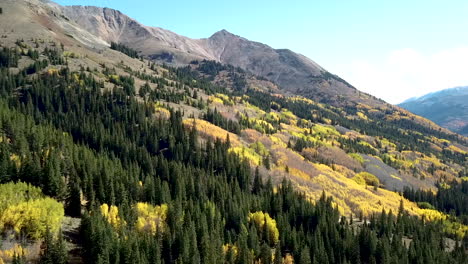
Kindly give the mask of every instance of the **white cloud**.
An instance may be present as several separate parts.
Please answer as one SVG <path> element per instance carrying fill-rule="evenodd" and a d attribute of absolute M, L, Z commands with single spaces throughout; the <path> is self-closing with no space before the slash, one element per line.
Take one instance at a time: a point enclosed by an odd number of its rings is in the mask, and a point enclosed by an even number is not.
<path fill-rule="evenodd" d="M 403 49 L 393 51 L 380 61 L 357 60 L 345 65 L 340 65 L 336 73 L 359 89 L 383 99 L 391 103 L 399 103 L 408 98 L 451 87 L 468 85 L 468 46 L 439 51 L 432 54 L 424 54 L 414 49 Z"/>

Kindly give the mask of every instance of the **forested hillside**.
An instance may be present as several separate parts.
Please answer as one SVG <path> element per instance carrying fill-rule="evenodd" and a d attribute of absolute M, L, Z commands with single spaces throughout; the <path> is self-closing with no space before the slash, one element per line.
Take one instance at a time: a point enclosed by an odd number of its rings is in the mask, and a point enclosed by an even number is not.
<path fill-rule="evenodd" d="M 276 156 L 275 145 L 258 140 L 256 144 L 246 145 L 247 137 L 264 136 L 283 147 L 277 153 L 294 153 L 308 157 L 304 151 L 322 147 L 377 156 L 388 155 L 388 163 L 399 161 L 392 158 L 391 151 L 421 151 L 421 157 L 429 156 L 440 163 L 434 172 L 451 163 L 455 173 L 463 174 L 464 154 L 454 151 L 437 152 L 429 143 L 413 144 L 414 139 L 434 138 L 433 145 L 440 136 L 457 144 L 463 143 L 459 137 L 427 128 L 424 135 L 396 129 L 410 124 L 398 119 L 379 125 L 359 119 L 350 120 L 334 112 L 342 111 L 304 99 L 270 95 L 266 90 L 242 87 L 234 89 L 220 87 L 200 75 L 203 68 L 189 67 L 180 69 L 156 66 L 147 62 L 140 63 L 149 69 L 137 71 L 120 62 L 120 71 L 102 64 L 100 70 L 80 66 L 73 70 L 73 59 L 69 52 L 47 42 L 18 40 L 14 47 L 3 47 L 1 51 L 0 94 L 1 144 L 0 183 L 24 182 L 41 188 L 44 193 L 63 204 L 62 216 L 82 218 L 79 236 L 79 255 L 84 263 L 254 263 L 439 263 L 462 263 L 466 258 L 467 235 L 458 219 L 432 218 L 437 210 L 427 215 L 424 221 L 414 214 L 424 214 L 417 206 L 395 194 L 394 200 L 399 206 L 368 210 L 359 206 L 343 210 L 347 203 L 334 198 L 334 189 L 319 192 L 319 199 L 310 200 L 312 191 L 303 189 L 294 176 L 308 173 L 288 164 L 291 155 L 281 162 Z M 9 207 L 2 207 L 2 232 L 14 237 L 18 244 L 32 238 L 42 244 L 38 259 L 42 263 L 65 263 L 69 256 L 57 226 L 48 220 L 46 226 L 17 226 L 7 220 L 15 213 Z M 310 153 L 310 161 L 300 161 L 331 175 L 350 174 L 355 178 L 342 180 L 354 182 L 358 191 L 390 196 L 375 176 L 356 172 L 362 171 L 362 155 L 353 154 L 356 173 L 335 160 Z M 3 260 L 21 263 L 33 260 L 34 241 L 28 247 L 0 253 Z M 332 124 L 366 132 L 367 137 L 375 136 L 375 142 L 363 144 L 357 131 L 354 139 L 344 137 Z M 224 117 L 228 107 L 245 107 L 245 115 L 239 114 L 234 118 Z M 245 83 L 262 81 L 232 70 L 231 76 L 243 77 Z M 422 163 L 415 172 L 440 180 L 428 172 Z M 29 216 L 19 213 L 15 221 L 25 221 Z M 291 134 L 287 139 L 279 133 L 286 128 Z M 426 129 L 411 123 L 412 129 Z M 40 206 L 48 206 L 41 200 L 36 200 Z M 29 191 L 26 199 L 32 199 L 33 193 Z M 19 68 L 26 60 L 30 64 Z M 347 109 L 347 114 L 358 110 Z"/>

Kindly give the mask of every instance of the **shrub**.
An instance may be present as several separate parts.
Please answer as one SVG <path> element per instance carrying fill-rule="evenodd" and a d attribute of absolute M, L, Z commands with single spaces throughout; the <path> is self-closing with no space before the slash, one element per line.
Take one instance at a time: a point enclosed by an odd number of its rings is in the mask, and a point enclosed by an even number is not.
<path fill-rule="evenodd" d="M 427 202 L 418 202 L 417 204 L 419 208 L 424 209 L 430 209 L 435 210 L 434 206 Z"/>
<path fill-rule="evenodd" d="M 9 183 L 0 185 L 0 231 L 4 231 L 7 229 L 13 229 L 16 234 L 24 234 L 31 238 L 36 239 L 43 237 L 46 233 L 48 227 L 53 233 L 57 232 L 61 224 L 64 214 L 64 209 L 62 204 L 51 198 L 44 196 L 39 188 L 23 183 Z"/>
<path fill-rule="evenodd" d="M 153 206 L 149 204 L 145 203 L 136 203 L 136 209 L 138 217 L 136 225 L 137 230 L 144 232 L 148 232 L 154 235 L 158 232 L 164 232 L 166 226 L 166 222 L 168 207 L 165 203 L 159 206 Z"/>
<path fill-rule="evenodd" d="M 279 240 L 279 232 L 277 227 L 276 222 L 273 218 L 270 217 L 268 213 L 264 213 L 261 211 L 259 211 L 254 213 L 250 213 L 248 217 L 249 222 L 255 224 L 257 230 L 262 232 L 264 236 L 264 239 L 270 243 L 270 245 L 272 245 L 276 244 Z"/>
<path fill-rule="evenodd" d="M 379 186 L 380 182 L 378 178 L 374 175 L 370 173 L 366 172 L 361 172 L 357 174 L 352 178 L 359 184 L 364 185 L 366 185 Z"/>

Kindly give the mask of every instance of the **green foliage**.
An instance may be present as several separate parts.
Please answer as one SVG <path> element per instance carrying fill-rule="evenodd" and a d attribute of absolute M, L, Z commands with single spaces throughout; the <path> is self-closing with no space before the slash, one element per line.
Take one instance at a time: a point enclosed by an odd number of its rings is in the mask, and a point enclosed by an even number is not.
<path fill-rule="evenodd" d="M 225 118 L 215 109 L 214 110 L 208 109 L 206 114 L 203 117 L 205 120 L 228 131 L 236 134 L 240 134 L 241 128 L 240 124 L 238 122 L 231 120 L 229 120 Z"/>
<path fill-rule="evenodd" d="M 123 53 L 132 58 L 140 58 L 137 51 L 132 49 L 125 45 L 120 43 L 111 42 L 111 46 L 110 47 L 111 49 L 119 51 Z"/>
<path fill-rule="evenodd" d="M 20 57 L 16 50 L 17 49 L 12 49 L 4 47 L 0 49 L 0 67 L 17 67 L 19 58 Z"/>
<path fill-rule="evenodd" d="M 185 130 L 181 113 L 171 110 L 168 120 L 155 118 L 154 102 L 162 97 L 168 101 L 176 101 L 190 94 L 185 91 L 185 86 L 201 89 L 207 94 L 220 92 L 228 94 L 226 89 L 213 85 L 187 68 L 165 67 L 164 78 L 176 80 L 170 83 L 157 76 L 130 71 L 123 84 L 121 76 L 113 81 L 119 86 L 135 84 L 132 79 L 141 77 L 150 82 L 156 82 L 158 87 L 149 93 L 146 103 L 141 103 L 130 89 L 116 89 L 111 92 L 101 90 L 104 84 L 85 72 L 73 72 L 65 65 L 53 74 L 33 75 L 26 78 L 24 73 L 13 74 L 5 68 L 0 71 L 0 178 L 1 182 L 24 181 L 42 188 L 49 194 L 64 201 L 69 210 L 76 212 L 83 208 L 80 236 L 85 263 L 235 263 L 272 262 L 271 254 L 278 249 L 278 256 L 292 256 L 297 262 L 314 263 L 370 263 L 378 261 L 392 263 L 417 263 L 423 259 L 425 263 L 463 263 L 466 259 L 466 247 L 447 253 L 440 243 L 445 234 L 439 223 L 426 223 L 401 211 L 396 215 L 384 212 L 372 216 L 357 229 L 341 218 L 331 198 L 323 196 L 313 204 L 302 194 L 294 191 L 292 183 L 285 180 L 274 189 L 270 180 L 265 185 L 258 177 L 252 178 L 250 165 L 230 149 L 230 145 L 218 139 L 199 143 L 195 129 Z M 250 103 L 269 111 L 272 103 L 291 110 L 298 117 L 308 119 L 316 106 L 248 91 Z M 12 215 L 25 212 L 31 215 L 54 216 L 50 212 L 59 211 L 57 203 L 48 197 L 11 206 Z M 368 130 L 372 133 L 388 133 L 397 131 L 396 126 L 372 127 L 371 123 L 352 124 L 341 117 L 336 117 L 336 122 Z M 409 249 L 402 242 L 402 236 L 414 238 Z M 404 144 L 414 139 L 403 136 L 398 131 L 393 139 L 402 137 Z M 333 111 L 322 111 L 323 118 L 334 117 Z M 49 51 L 48 60 L 58 62 L 54 52 Z M 367 148 L 356 142 L 350 141 L 352 148 Z M 137 210 L 139 202 L 147 206 L 146 210 Z M 231 245 L 227 253 L 223 252 L 223 245 Z"/>
<path fill-rule="evenodd" d="M 56 238 L 53 235 L 49 230 L 47 230 L 41 247 L 42 249 L 40 255 L 39 264 L 64 264 L 68 263 L 68 252 L 61 231 L 58 234 Z"/>
<path fill-rule="evenodd" d="M 0 184 L 0 212 L 5 211 L 10 206 L 19 204 L 25 202 L 39 199 L 44 198 L 44 195 L 40 189 L 29 184 L 22 182 L 17 183 L 9 182 L 10 183 Z"/>
<path fill-rule="evenodd" d="M 251 148 L 255 150 L 255 152 L 262 156 L 265 156 L 269 154 L 269 152 L 267 148 L 259 141 L 255 141 L 257 142 L 251 144 L 250 147 Z"/>
<path fill-rule="evenodd" d="M 348 155 L 352 158 L 357 161 L 362 165 L 364 164 L 364 158 L 360 155 L 357 153 L 349 153 Z"/>
<path fill-rule="evenodd" d="M 414 201 L 423 206 L 430 206 L 429 209 L 434 208 L 441 211 L 458 217 L 460 222 L 468 226 L 468 209 L 466 205 L 468 202 L 468 181 L 463 180 L 460 182 L 455 181 L 447 183 L 441 183 L 437 185 L 438 189 L 436 193 L 431 190 L 414 190 L 406 187 L 403 192 L 404 197 L 412 201 Z"/>
<path fill-rule="evenodd" d="M 417 203 L 418 207 L 420 207 L 422 209 L 429 209 L 436 210 L 435 207 L 430 204 L 431 203 L 425 202 L 419 202 Z"/>
<path fill-rule="evenodd" d="M 380 182 L 378 178 L 374 175 L 370 173 L 366 172 L 361 172 L 357 174 L 352 178 L 357 182 L 357 183 L 362 185 L 379 186 Z"/>

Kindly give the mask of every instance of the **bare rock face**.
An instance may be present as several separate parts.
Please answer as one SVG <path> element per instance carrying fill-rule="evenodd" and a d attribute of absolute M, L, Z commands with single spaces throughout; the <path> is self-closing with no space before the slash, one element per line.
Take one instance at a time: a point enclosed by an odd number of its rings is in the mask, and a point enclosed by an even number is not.
<path fill-rule="evenodd" d="M 308 58 L 300 54 L 295 53 L 287 49 L 274 49 L 264 44 L 251 41 L 223 30 L 216 33 L 208 39 L 203 40 L 205 46 L 213 55 L 220 62 L 237 66 L 252 72 L 257 75 L 262 76 L 280 85 L 285 91 L 293 93 L 307 96 L 311 98 L 322 100 L 329 100 L 338 96 L 348 96 L 356 94 L 356 90 L 338 77 L 331 74 L 315 62 Z"/>
<path fill-rule="evenodd" d="M 114 42 L 122 43 L 138 51 L 143 55 L 154 59 L 176 64 L 186 64 L 192 60 L 201 59 L 209 59 L 214 60 L 207 51 L 200 46 L 197 41 L 174 33 L 161 28 L 145 26 L 116 10 L 112 9 L 87 6 L 66 6 L 61 8 L 65 15 L 93 34 L 101 38 L 108 43 Z"/>

